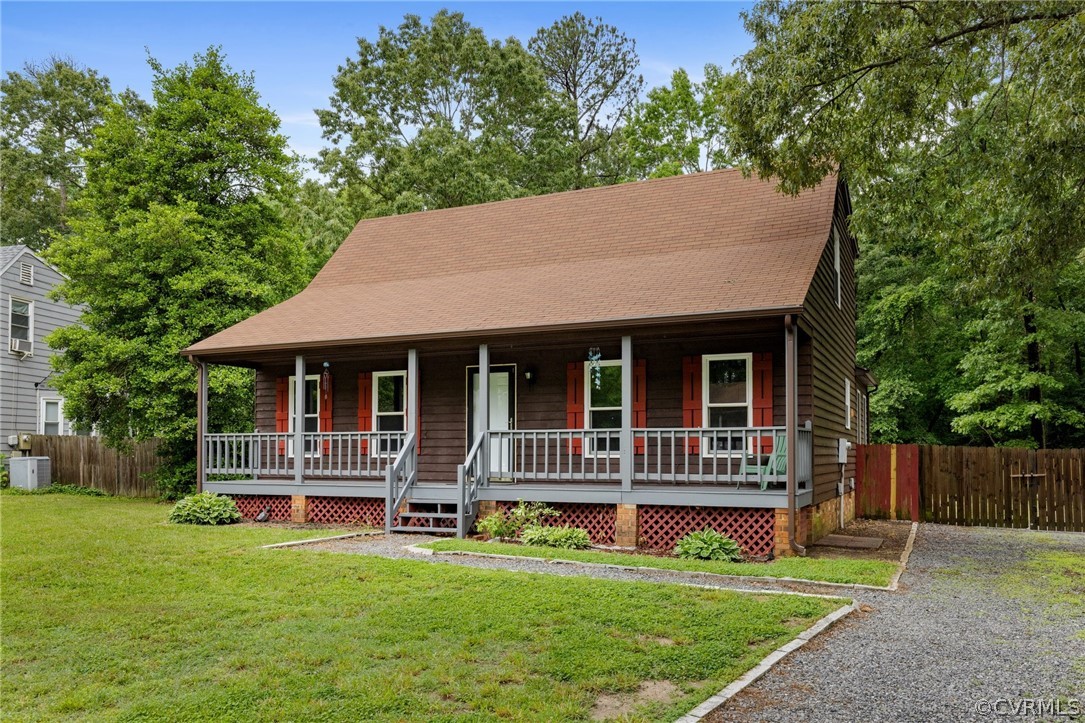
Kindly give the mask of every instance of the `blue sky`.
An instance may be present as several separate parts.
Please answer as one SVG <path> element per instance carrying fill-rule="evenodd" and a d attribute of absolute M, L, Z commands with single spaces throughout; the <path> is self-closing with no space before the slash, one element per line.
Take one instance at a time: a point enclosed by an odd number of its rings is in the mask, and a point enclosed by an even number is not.
<path fill-rule="evenodd" d="M 525 42 L 538 28 L 576 10 L 605 20 L 636 40 L 642 72 L 649 87 L 665 83 L 674 69 L 684 67 L 697 78 L 708 61 L 730 69 L 733 60 L 751 46 L 738 14 L 750 3 L 505 3 L 491 2 L 403 3 L 333 2 L 329 3 L 255 2 L 118 3 L 0 2 L 0 67 L 5 73 L 53 55 L 67 56 L 108 76 L 117 91 L 129 86 L 145 98 L 150 95 L 151 74 L 146 62 L 147 50 L 169 68 L 214 44 L 222 46 L 234 70 L 252 71 L 263 101 L 279 114 L 294 151 L 311 156 L 323 145 L 313 108 L 326 107 L 336 69 L 345 58 L 356 53 L 356 37 L 376 38 L 378 26 L 397 26 L 406 12 L 428 17 L 443 7 L 460 11 L 491 38 L 517 37 Z"/>

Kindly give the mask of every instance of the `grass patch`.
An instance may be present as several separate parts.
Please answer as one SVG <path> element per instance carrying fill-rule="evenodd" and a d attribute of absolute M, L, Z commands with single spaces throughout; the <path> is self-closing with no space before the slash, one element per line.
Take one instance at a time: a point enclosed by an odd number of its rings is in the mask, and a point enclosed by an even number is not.
<path fill-rule="evenodd" d="M 897 564 L 884 561 L 822 558 L 783 558 L 767 563 L 741 563 L 673 558 L 592 550 L 569 550 L 504 543 L 481 542 L 472 540 L 444 540 L 424 545 L 435 550 L 477 552 L 645 567 L 692 572 L 707 572 L 725 575 L 773 577 L 777 578 L 790 577 L 804 580 L 841 583 L 854 583 L 878 586 L 887 586 L 897 568 Z"/>
<path fill-rule="evenodd" d="M 837 600 L 775 595 L 749 595 L 684 587 L 520 574 L 314 551 L 262 550 L 258 545 L 333 533 L 252 526 L 197 527 L 166 524 L 169 507 L 139 499 L 0 495 L 3 600 L 0 704 L 6 720 L 53 720 L 63 718 L 223 720 L 341 720 L 470 719 L 578 720 L 587 718 L 601 695 L 637 692 L 642 681 L 670 681 L 677 691 L 669 700 L 644 702 L 629 714 L 646 719 L 673 720 L 753 666 L 769 652 L 843 603 Z"/>

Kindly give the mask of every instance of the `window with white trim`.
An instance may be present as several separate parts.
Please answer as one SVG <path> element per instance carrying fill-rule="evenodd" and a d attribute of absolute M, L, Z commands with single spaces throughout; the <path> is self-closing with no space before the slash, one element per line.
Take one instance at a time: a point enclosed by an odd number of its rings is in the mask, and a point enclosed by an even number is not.
<path fill-rule="evenodd" d="M 852 416 L 853 412 L 851 378 L 844 378 L 845 412 L 845 423 L 846 429 L 852 429 Z"/>
<path fill-rule="evenodd" d="M 29 286 L 33 286 L 34 280 L 34 268 L 31 264 L 25 263 L 20 263 L 20 283 Z"/>
<path fill-rule="evenodd" d="M 834 228 L 833 232 L 834 252 L 834 267 L 836 291 L 836 297 L 838 308 L 842 308 L 842 286 L 841 263 L 840 236 L 838 231 Z"/>
<path fill-rule="evenodd" d="M 753 423 L 753 394 L 752 353 L 734 354 L 702 355 L 702 375 L 703 419 L 706 427 L 723 429 L 751 427 Z M 731 454 L 740 453 L 742 448 L 742 436 L 717 435 L 704 447 L 703 454 Z"/>
<path fill-rule="evenodd" d="M 320 408 L 319 375 L 307 375 L 305 379 L 303 415 L 304 416 L 303 433 L 319 433 L 319 416 Z M 289 433 L 295 433 L 296 386 L 296 377 L 292 375 L 289 379 Z M 306 439 L 304 451 L 307 456 L 316 454 L 312 440 Z M 287 445 L 290 456 L 293 456 L 293 444 Z"/>
<path fill-rule="evenodd" d="M 41 402 L 39 422 L 39 433 L 46 435 L 62 435 L 66 434 L 63 412 L 63 400 L 60 398 L 42 398 Z"/>
<path fill-rule="evenodd" d="M 607 360 L 597 362 L 599 366 L 599 382 L 597 386 L 590 362 L 585 362 L 585 428 L 591 430 L 621 429 L 622 423 L 622 360 Z M 616 436 L 600 436 L 590 440 L 584 448 L 586 454 L 607 455 L 613 456 L 620 453 L 620 438 Z"/>
<path fill-rule="evenodd" d="M 25 342 L 24 347 L 29 354 L 33 347 L 33 302 L 15 297 L 9 297 L 9 340 L 17 340 Z M 9 342 L 9 351 L 14 346 Z"/>
<path fill-rule="evenodd" d="M 373 372 L 373 430 L 377 432 L 402 432 L 407 430 L 407 371 Z M 378 444 L 371 447 L 373 456 L 398 454 L 400 443 L 397 439 L 381 439 Z"/>

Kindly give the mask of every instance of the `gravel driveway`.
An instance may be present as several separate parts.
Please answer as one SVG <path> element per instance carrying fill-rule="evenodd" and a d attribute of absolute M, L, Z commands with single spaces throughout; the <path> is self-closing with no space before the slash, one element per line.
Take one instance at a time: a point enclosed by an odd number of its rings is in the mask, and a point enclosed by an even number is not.
<path fill-rule="evenodd" d="M 898 593 L 858 592 L 853 596 L 864 607 L 788 659 L 704 720 L 709 721 L 866 721 L 1071 720 L 1069 716 L 1027 712 L 1028 701 L 1062 699 L 1063 710 L 1085 706 L 1085 578 L 1071 575 L 1055 581 L 1059 556 L 1085 555 L 1085 534 L 922 525 Z M 987 703 L 1000 706 L 1001 715 L 988 712 Z M 1011 706 L 1026 713 L 1013 715 Z"/>
<path fill-rule="evenodd" d="M 1085 555 L 1085 535 L 921 525 L 908 566 L 896 593 L 820 586 L 738 581 L 719 586 L 812 592 L 853 597 L 862 607 L 789 658 L 704 720 L 711 721 L 925 721 L 1072 719 L 1067 716 L 986 714 L 985 702 L 1006 709 L 1061 697 L 1063 706 L 1085 703 L 1085 578 L 1051 576 L 1060 570 L 1057 555 Z M 705 583 L 700 577 L 547 563 L 523 559 L 490 559 L 452 556 L 418 557 L 403 547 L 436 539 L 425 535 L 397 535 L 347 539 L 305 547 L 413 559 L 438 563 L 563 575 L 581 575 L 622 580 Z"/>

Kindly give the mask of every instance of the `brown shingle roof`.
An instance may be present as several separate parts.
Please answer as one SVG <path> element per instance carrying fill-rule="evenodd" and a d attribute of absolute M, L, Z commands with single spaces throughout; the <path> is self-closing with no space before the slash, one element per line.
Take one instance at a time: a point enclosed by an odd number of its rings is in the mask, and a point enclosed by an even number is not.
<path fill-rule="evenodd" d="M 778 194 L 770 182 L 742 178 L 738 171 L 728 170 L 361 221 L 309 286 L 297 296 L 190 347 L 187 352 L 198 355 L 240 350 L 448 336 L 538 327 L 561 328 L 640 319 L 763 312 L 801 307 L 830 231 L 837 182 L 834 177 L 795 197 Z"/>

